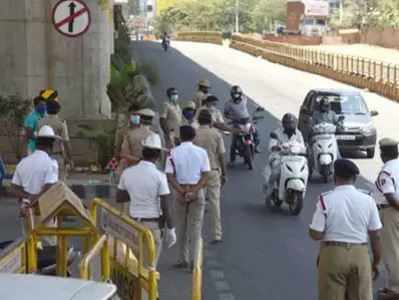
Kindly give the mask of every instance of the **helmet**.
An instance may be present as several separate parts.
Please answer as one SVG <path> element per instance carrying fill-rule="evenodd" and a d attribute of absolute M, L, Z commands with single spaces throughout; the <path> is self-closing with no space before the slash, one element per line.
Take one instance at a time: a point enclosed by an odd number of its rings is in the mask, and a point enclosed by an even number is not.
<path fill-rule="evenodd" d="M 237 85 L 236 85 L 231 88 L 231 95 L 232 99 L 241 99 L 241 98 L 243 94 L 243 92 L 241 88 Z"/>
<path fill-rule="evenodd" d="M 205 79 L 204 80 L 200 80 L 198 84 L 199 87 L 204 87 L 210 89 L 211 87 L 209 80 Z"/>
<path fill-rule="evenodd" d="M 153 118 L 155 117 L 155 113 L 152 109 L 146 108 L 139 110 L 135 112 L 135 114 L 145 117 Z"/>
<path fill-rule="evenodd" d="M 50 89 L 43 90 L 41 91 L 39 96 L 43 98 L 44 101 L 55 100 L 56 100 L 58 96 L 58 92 L 55 90 L 48 88 Z"/>
<path fill-rule="evenodd" d="M 45 125 L 41 127 L 37 135 L 37 138 L 46 138 L 57 139 L 61 139 L 60 137 L 55 134 L 55 132 L 52 127 L 48 126 L 49 125 Z"/>
<path fill-rule="evenodd" d="M 287 113 L 283 116 L 282 120 L 282 124 L 286 132 L 287 131 L 294 131 L 297 129 L 298 123 L 296 116 L 291 113 Z"/>
<path fill-rule="evenodd" d="M 155 133 L 151 133 L 142 143 L 142 145 L 145 149 L 146 148 L 157 150 L 163 150 L 162 145 L 161 139 L 159 135 Z"/>

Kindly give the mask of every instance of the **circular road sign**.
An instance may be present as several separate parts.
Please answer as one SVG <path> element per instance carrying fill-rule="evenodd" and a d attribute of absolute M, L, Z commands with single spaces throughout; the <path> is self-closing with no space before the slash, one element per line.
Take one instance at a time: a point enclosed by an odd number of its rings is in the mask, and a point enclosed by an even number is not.
<path fill-rule="evenodd" d="M 57 31 L 62 34 L 69 37 L 76 37 L 82 35 L 89 29 L 91 21 L 90 11 L 88 6 L 81 0 L 61 0 L 53 7 L 52 20 L 54 25 Z"/>

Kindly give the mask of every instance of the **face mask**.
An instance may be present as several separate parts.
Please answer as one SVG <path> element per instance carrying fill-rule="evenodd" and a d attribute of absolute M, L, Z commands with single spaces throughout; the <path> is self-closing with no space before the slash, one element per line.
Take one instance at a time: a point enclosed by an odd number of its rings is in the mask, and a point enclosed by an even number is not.
<path fill-rule="evenodd" d="M 130 118 L 131 123 L 134 125 L 140 125 L 140 123 L 141 119 L 139 115 L 132 115 Z"/>
<path fill-rule="evenodd" d="M 40 114 L 42 116 L 44 116 L 46 113 L 46 104 L 42 103 L 41 103 L 37 105 L 35 111 L 36 109 L 36 112 Z"/>
<path fill-rule="evenodd" d="M 195 114 L 195 112 L 191 110 L 187 110 L 183 112 L 184 117 L 188 120 L 192 120 L 194 118 Z"/>
<path fill-rule="evenodd" d="M 179 95 L 172 95 L 170 98 L 171 102 L 176 103 L 178 100 L 179 99 Z"/>

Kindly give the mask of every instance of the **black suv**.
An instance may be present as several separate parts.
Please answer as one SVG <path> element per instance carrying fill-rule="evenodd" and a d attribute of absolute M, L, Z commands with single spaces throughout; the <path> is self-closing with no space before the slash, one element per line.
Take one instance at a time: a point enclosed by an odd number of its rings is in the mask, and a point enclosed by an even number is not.
<path fill-rule="evenodd" d="M 375 149 L 377 136 L 376 129 L 371 118 L 379 113 L 375 111 L 369 111 L 367 105 L 359 91 L 354 90 L 314 89 L 308 93 L 300 109 L 299 122 L 299 128 L 303 134 L 306 141 L 308 140 L 311 132 L 312 124 L 312 116 L 314 111 L 319 110 L 319 102 L 323 97 L 327 97 L 330 101 L 332 108 L 338 116 L 344 116 L 343 127 L 337 129 L 337 139 L 339 148 L 341 152 L 358 151 L 358 150 L 367 151 L 367 158 L 373 158 L 375 154 Z"/>

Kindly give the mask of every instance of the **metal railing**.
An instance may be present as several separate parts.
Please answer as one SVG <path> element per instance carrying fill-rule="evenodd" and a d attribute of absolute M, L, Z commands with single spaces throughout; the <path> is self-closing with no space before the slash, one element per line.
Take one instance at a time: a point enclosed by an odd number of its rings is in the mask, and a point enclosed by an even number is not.
<path fill-rule="evenodd" d="M 261 56 L 269 60 L 303 70 L 323 75 L 362 88 L 367 88 L 373 91 L 395 100 L 399 100 L 399 65 L 384 62 L 358 56 L 345 55 L 310 49 L 303 47 L 261 40 L 241 35 L 235 34 L 233 37 L 231 47 L 244 51 L 257 56 Z"/>

